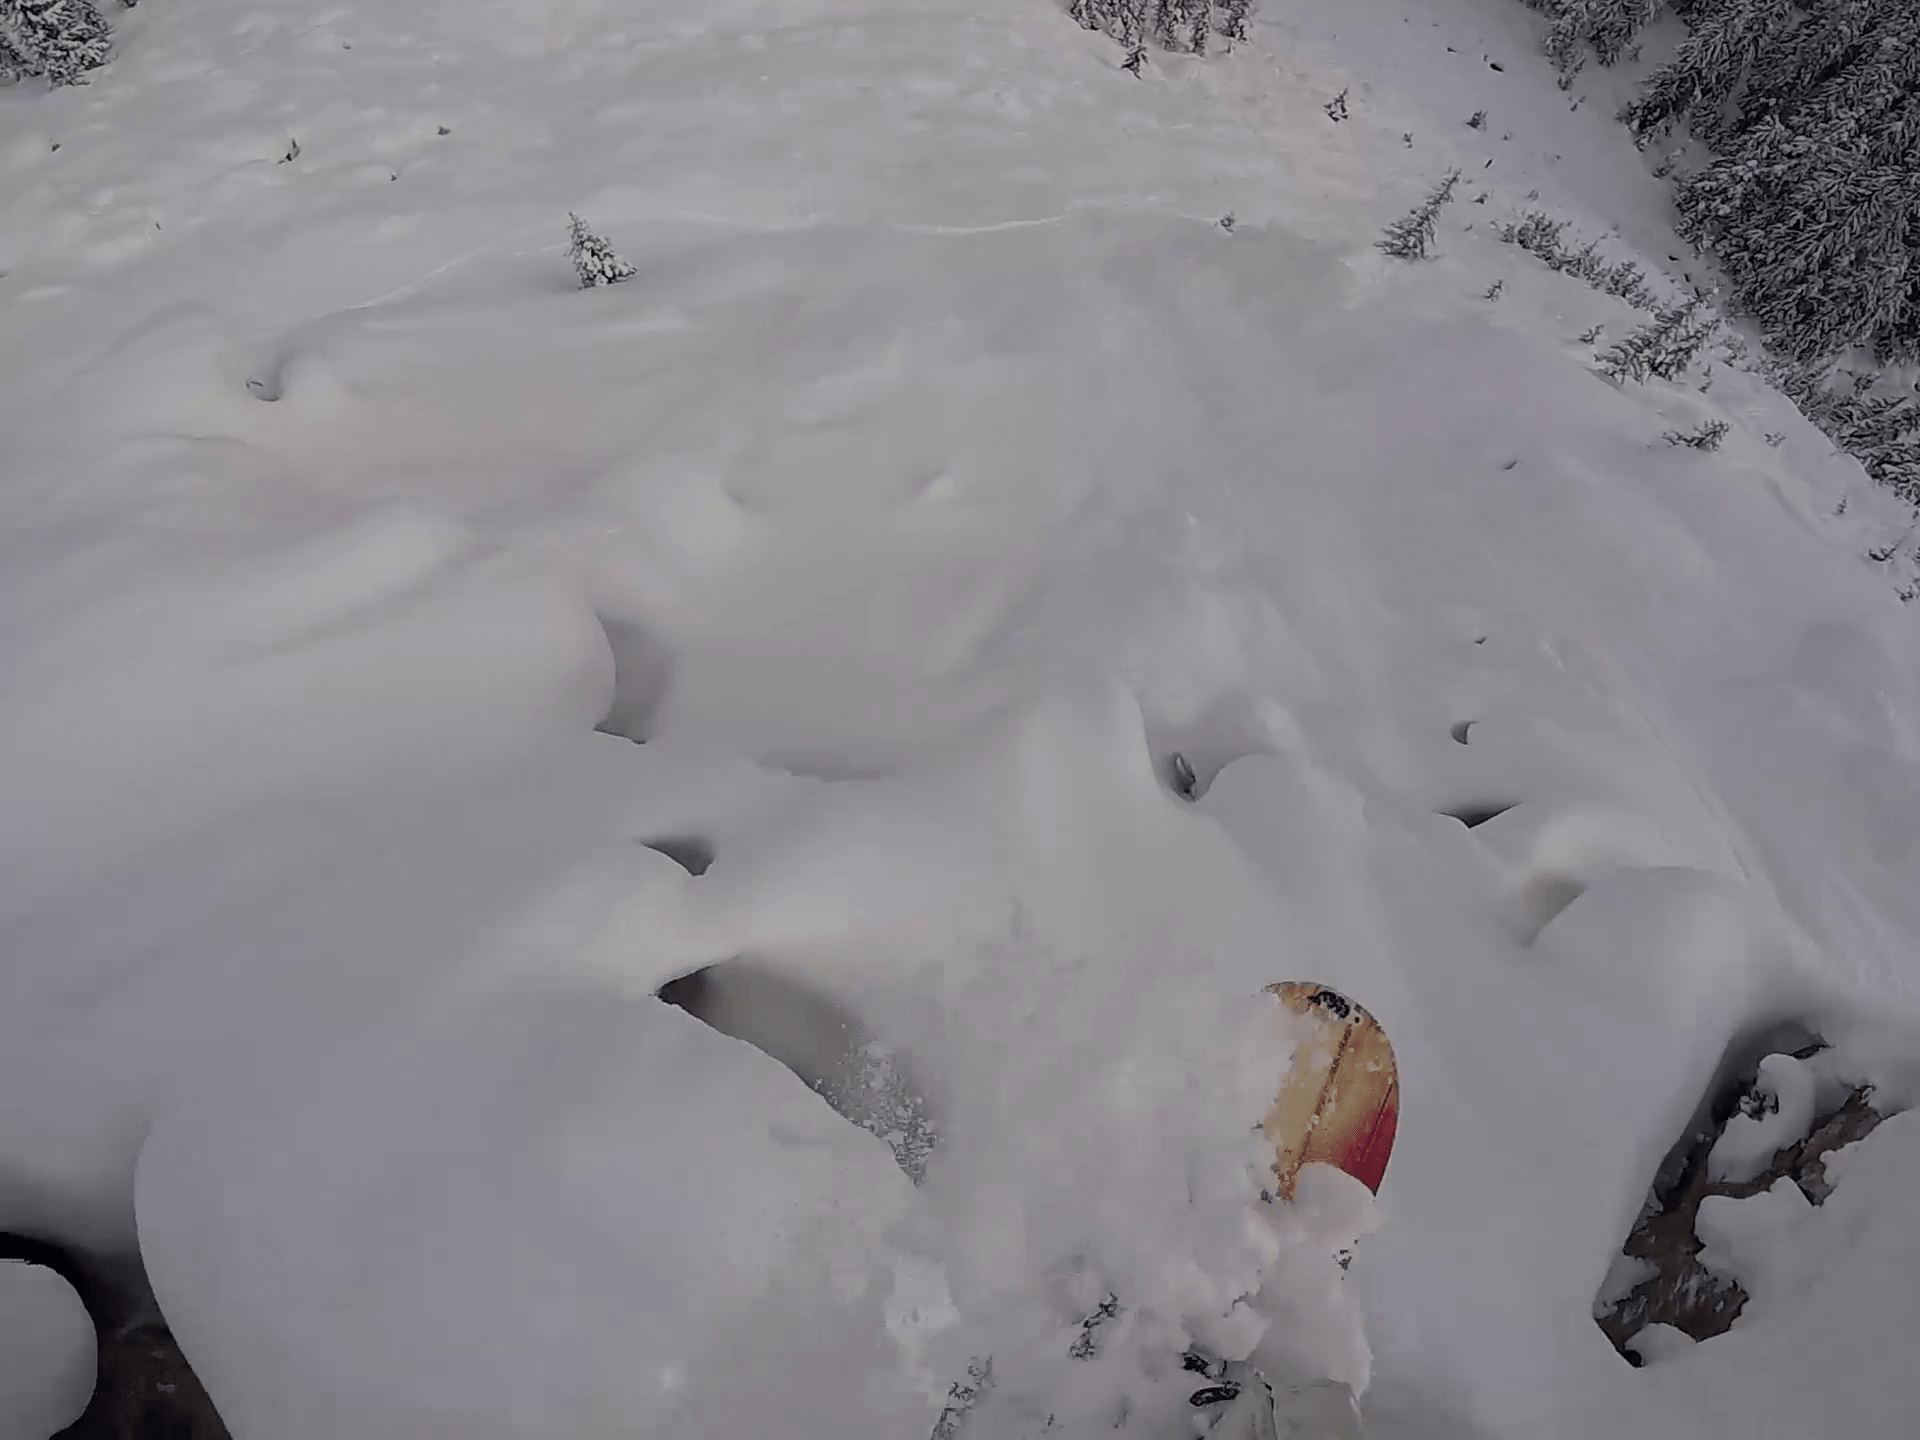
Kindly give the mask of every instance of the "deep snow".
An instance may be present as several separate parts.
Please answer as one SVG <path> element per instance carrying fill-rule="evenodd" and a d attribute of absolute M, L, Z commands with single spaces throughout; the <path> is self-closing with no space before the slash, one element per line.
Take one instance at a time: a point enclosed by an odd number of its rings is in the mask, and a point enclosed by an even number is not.
<path fill-rule="evenodd" d="M 9 1258 L 0 1258 L 0 1432 L 10 1436 L 50 1435 L 79 1417 L 95 1382 L 95 1329 L 73 1287 L 52 1269 Z"/>
<path fill-rule="evenodd" d="M 1914 617 L 1859 554 L 1912 523 L 1782 400 L 1736 369 L 1619 390 L 1594 374 L 1580 331 L 1626 332 L 1635 313 L 1493 238 L 1524 203 L 1672 271 L 1661 187 L 1610 117 L 1618 74 L 1556 89 L 1533 14 L 1507 0 L 1270 0 L 1247 45 L 1203 63 L 1158 56 L 1138 82 L 1045 0 L 376 3 L 151 0 L 118 18 L 120 57 L 83 90 L 0 92 L 0 1127 L 0 1227 L 51 1235 L 151 1281 L 167 1319 L 240 1440 L 370 1435 L 923 1436 L 970 1359 L 995 1357 L 996 1397 L 967 1435 L 1172 1423 L 1166 1367 L 1185 1338 L 1244 1353 L 1269 1313 L 1265 1353 L 1354 1378 L 1375 1440 L 1913 1434 L 1914 1127 L 1895 1117 L 1830 1166 L 1832 1199 L 1719 1207 L 1713 1245 L 1756 1298 L 1733 1333 L 1629 1369 L 1590 1311 L 1653 1176 L 1735 1038 L 1787 1017 L 1845 1041 L 1894 1107 L 1920 1086 L 1920 736 Z M 1255 1125 L 1290 1043 L 1262 985 L 1316 979 L 1360 996 L 1394 1038 L 1405 1096 L 1392 1167 L 1349 1277 L 1328 1274 L 1305 1216 L 1254 1214 Z M 940 1135 L 921 1187 L 777 1063 L 651 997 L 664 981 L 746 955 L 855 1016 L 915 1077 Z M 1430 263 L 1391 262 L 1373 238 L 1451 165 L 1466 172 Z M 639 270 L 619 287 L 578 291 L 564 249 L 577 210 Z M 1106 1292 L 1124 1307 L 1093 1362 L 1066 1353 Z M 1733 427 L 1714 456 L 1659 442 L 1710 417 Z M 1195 766 L 1197 805 L 1165 784 L 1173 750 Z M 663 854 L 693 838 L 714 856 L 698 877 Z"/>

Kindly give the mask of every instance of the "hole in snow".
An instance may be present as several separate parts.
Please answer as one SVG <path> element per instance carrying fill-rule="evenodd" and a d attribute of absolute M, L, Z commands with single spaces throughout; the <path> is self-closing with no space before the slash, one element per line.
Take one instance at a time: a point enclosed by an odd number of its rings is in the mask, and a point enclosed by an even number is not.
<path fill-rule="evenodd" d="M 615 692 L 611 708 L 597 729 L 642 743 L 650 737 L 667 692 L 672 665 L 671 654 L 662 642 L 638 623 L 602 615 L 601 622 L 611 647 L 615 664 Z"/>
<path fill-rule="evenodd" d="M 1192 765 L 1181 752 L 1175 751 L 1170 754 L 1166 767 L 1168 784 L 1181 798 L 1191 801 L 1197 798 L 1198 780 Z"/>
<path fill-rule="evenodd" d="M 714 849 L 709 842 L 699 836 L 663 836 L 640 842 L 644 847 L 658 852 L 682 867 L 692 876 L 702 876 L 710 867 L 715 857 Z"/>
<path fill-rule="evenodd" d="M 682 1009 L 719 1032 L 753 1046 L 788 1068 L 840 1114 L 887 1143 L 902 1169 L 918 1184 L 934 1146 L 936 1134 L 924 1100 L 901 1058 L 874 1039 L 851 1011 L 807 984 L 758 959 L 740 957 L 712 965 L 667 983 L 657 992 L 660 999 Z"/>
<path fill-rule="evenodd" d="M 1469 744 L 1469 733 L 1472 727 L 1476 722 L 1472 720 L 1466 720 L 1455 723 L 1450 730 L 1452 739 L 1457 743 L 1463 746 Z"/>
<path fill-rule="evenodd" d="M 1518 802 L 1491 801 L 1487 802 L 1472 802 L 1438 812 L 1446 817 L 1455 819 L 1471 830 L 1515 808 Z M 1467 743 L 1464 728 L 1457 728 L 1454 738 L 1463 744 Z"/>
<path fill-rule="evenodd" d="M 1216 698 L 1201 711 L 1178 725 L 1148 724 L 1148 742 L 1152 750 L 1167 757 L 1156 765 L 1165 785 L 1181 798 L 1192 801 L 1202 798 L 1220 771 L 1233 762 L 1251 754 L 1266 753 L 1273 749 L 1272 725 L 1252 696 L 1229 692 Z"/>

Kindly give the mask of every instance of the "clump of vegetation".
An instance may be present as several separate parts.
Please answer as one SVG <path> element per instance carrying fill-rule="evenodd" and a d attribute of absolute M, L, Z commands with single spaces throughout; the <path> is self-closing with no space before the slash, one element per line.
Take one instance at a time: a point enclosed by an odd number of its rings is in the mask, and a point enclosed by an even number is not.
<path fill-rule="evenodd" d="M 1697 450 L 1710 452 L 1718 450 L 1723 439 L 1731 430 L 1727 422 L 1715 419 L 1708 421 L 1692 431 L 1667 430 L 1662 437 L 1670 445 L 1683 446 Z"/>
<path fill-rule="evenodd" d="M 1872 480 L 1920 506 L 1920 402 L 1913 394 L 1891 395 L 1873 393 L 1874 375 L 1862 373 L 1836 385 L 1839 373 L 1830 365 L 1808 365 L 1789 360 L 1774 360 L 1764 367 L 1765 377 L 1841 450 L 1857 458 Z"/>
<path fill-rule="evenodd" d="M 0 0 L 0 81 L 15 82 L 26 78 L 45 77 L 53 87 L 83 83 L 86 75 L 106 62 L 111 52 L 110 28 L 91 0 Z"/>
<path fill-rule="evenodd" d="M 1502 226 L 1500 239 L 1530 252 L 1555 271 L 1573 274 L 1594 288 L 1623 299 L 1638 309 L 1653 310 L 1659 304 L 1640 265 L 1629 260 L 1610 265 L 1600 254 L 1597 240 L 1576 250 L 1567 248 L 1561 238 L 1566 222 L 1555 220 L 1535 209 Z"/>
<path fill-rule="evenodd" d="M 1664 8 L 1662 0 L 1524 0 L 1528 8 L 1547 14 L 1550 24 L 1543 48 L 1561 74 L 1561 89 L 1569 88 L 1573 77 L 1582 68 L 1590 51 L 1606 66 L 1631 53 L 1632 43 L 1643 28 Z"/>
<path fill-rule="evenodd" d="M 1688 31 L 1671 60 L 1650 73 L 1619 116 L 1642 149 L 1682 128 L 1654 173 L 1674 178 L 1680 235 L 1716 260 L 1726 280 L 1729 307 L 1755 320 L 1770 353 L 1759 370 L 1877 482 L 1920 505 L 1920 404 L 1910 392 L 1888 394 L 1872 372 L 1841 380 L 1834 363 L 1849 352 L 1866 350 L 1880 367 L 1920 363 L 1920 154 L 1914 137 L 1920 112 L 1920 6 L 1909 0 L 1523 0 L 1550 18 L 1546 47 L 1567 78 L 1591 52 L 1605 65 L 1633 53 L 1632 38 L 1661 10 L 1673 11 Z M 1687 169 L 1688 138 L 1707 151 L 1707 159 Z"/>
<path fill-rule="evenodd" d="M 1254 0 L 1071 0 L 1068 14 L 1084 28 L 1106 33 L 1127 51 L 1122 67 L 1137 75 L 1144 64 L 1149 42 L 1167 52 L 1206 54 L 1215 35 L 1230 42 L 1245 39 Z"/>
<path fill-rule="evenodd" d="M 1453 199 L 1453 192 L 1462 174 L 1456 168 L 1434 186 L 1422 203 L 1406 216 L 1389 227 L 1375 246 L 1394 258 L 1406 260 L 1425 259 L 1433 239 L 1439 213 Z"/>
<path fill-rule="evenodd" d="M 591 230 L 579 216 L 569 213 L 569 257 L 573 263 L 581 288 L 590 288 L 618 283 L 636 275 L 636 269 L 618 255 L 608 241 Z"/>
<path fill-rule="evenodd" d="M 1598 357 L 1602 372 L 1617 382 L 1630 378 L 1642 384 L 1652 377 L 1671 381 L 1680 378 L 1709 338 L 1718 322 L 1701 301 L 1692 300 L 1658 309 L 1652 321 L 1629 334 Z"/>
<path fill-rule="evenodd" d="M 1920 7 L 1909 0 L 1524 0 L 1551 18 L 1546 50 L 1566 74 L 1590 52 L 1608 65 L 1628 51 L 1631 38 L 1661 9 L 1671 9 L 1689 28 L 1673 59 L 1650 74 L 1620 117 L 1643 147 L 1682 124 L 1712 157 L 1675 181 L 1682 238 L 1716 257 L 1727 277 L 1731 305 L 1756 319 L 1770 346 L 1799 362 L 1815 362 L 1859 346 L 1883 363 L 1920 363 L 1920 156 L 1913 137 L 1920 94 Z"/>

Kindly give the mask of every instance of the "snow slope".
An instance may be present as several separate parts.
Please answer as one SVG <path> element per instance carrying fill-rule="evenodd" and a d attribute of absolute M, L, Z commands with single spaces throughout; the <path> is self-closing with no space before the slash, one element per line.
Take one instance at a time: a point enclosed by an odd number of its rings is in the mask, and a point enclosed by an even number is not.
<path fill-rule="evenodd" d="M 1729 1042 L 1781 1017 L 1868 1036 L 1890 1104 L 1914 1089 L 1920 705 L 1913 618 L 1858 554 L 1911 522 L 1780 399 L 1737 370 L 1618 390 L 1593 373 L 1580 331 L 1626 332 L 1635 314 L 1493 238 L 1529 192 L 1584 233 L 1665 264 L 1660 188 L 1596 97 L 1576 110 L 1536 54 L 1539 18 L 1506 0 L 1270 0 L 1248 46 L 1204 63 L 1158 56 L 1140 81 L 1045 0 L 369 3 L 152 0 L 118 18 L 121 57 L 84 90 L 0 93 L 0 984 L 0 1227 L 57 1236 L 130 1273 L 134 1257 L 235 1436 L 922 1435 L 971 1358 L 996 1356 L 1000 1408 L 971 1428 L 1172 1423 L 1161 1365 L 1186 1338 L 1245 1353 L 1257 1337 L 1241 1298 L 1302 1239 L 1251 1214 L 1254 1123 L 1289 1043 L 1260 986 L 1305 976 L 1361 996 L 1394 1038 L 1405 1086 L 1399 1146 L 1347 1293 L 1268 1293 L 1287 1343 L 1361 1379 L 1374 1437 L 1803 1435 L 1824 1414 L 1863 1438 L 1913 1433 L 1920 1403 L 1900 1355 L 1914 1257 L 1880 1245 L 1911 1213 L 1912 1128 L 1889 1121 L 1845 1168 L 1807 1263 L 1750 1245 L 1755 1312 L 1730 1335 L 1632 1371 L 1591 1323 L 1593 1293 Z M 741 954 L 810 986 L 903 1056 L 940 1131 L 923 1186 L 766 1057 L 650 998 L 662 982 Z M 1466 173 L 1429 264 L 1390 262 L 1371 241 L 1451 165 Z M 576 291 L 563 249 L 569 209 L 604 231 L 639 273 L 617 288 Z M 1125 1307 L 1090 1367 L 1060 1358 L 1109 1290 Z M 1662 445 L 1660 432 L 1720 417 L 1733 431 L 1714 456 Z M 1162 783 L 1168 751 L 1191 759 L 1204 793 L 1190 807 Z M 692 836 L 716 857 L 698 878 L 661 853 Z M 1357 1301 L 1372 1355 L 1336 1343 Z"/>

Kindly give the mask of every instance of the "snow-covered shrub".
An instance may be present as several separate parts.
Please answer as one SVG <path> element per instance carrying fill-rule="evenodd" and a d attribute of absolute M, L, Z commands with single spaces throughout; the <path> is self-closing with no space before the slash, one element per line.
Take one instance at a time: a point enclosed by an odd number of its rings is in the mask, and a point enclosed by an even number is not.
<path fill-rule="evenodd" d="M 1649 378 L 1676 380 L 1697 355 L 1713 331 L 1716 321 L 1698 300 L 1659 308 L 1653 321 L 1629 334 L 1598 358 L 1603 373 L 1618 382 L 1628 378 L 1644 383 Z"/>
<path fill-rule="evenodd" d="M 576 270 L 581 288 L 609 285 L 628 279 L 637 273 L 635 267 L 619 257 L 607 240 L 592 231 L 579 216 L 569 213 L 570 258 Z"/>
<path fill-rule="evenodd" d="M 1500 239 L 1530 252 L 1556 272 L 1571 273 L 1594 288 L 1623 299 L 1637 308 L 1653 311 L 1658 303 L 1640 266 L 1631 260 L 1610 264 L 1599 255 L 1599 241 L 1592 241 L 1578 250 L 1567 250 L 1560 237 L 1566 222 L 1552 219 L 1540 211 L 1530 211 L 1500 228 Z"/>
<path fill-rule="evenodd" d="M 1453 191 L 1462 174 L 1456 168 L 1432 188 L 1424 202 L 1389 228 L 1375 246 L 1395 258 L 1410 260 L 1426 258 L 1428 249 L 1434 235 L 1439 212 L 1453 197 Z"/>
<path fill-rule="evenodd" d="M 1693 431 L 1667 430 L 1662 437 L 1670 445 L 1676 445 L 1709 452 L 1716 451 L 1730 430 L 1728 423 L 1720 420 L 1709 420 Z"/>
<path fill-rule="evenodd" d="M 16 81 L 29 77 L 45 77 L 55 86 L 82 83 L 85 74 L 105 63 L 111 51 L 110 28 L 91 0 L 0 0 L 0 81 Z"/>

